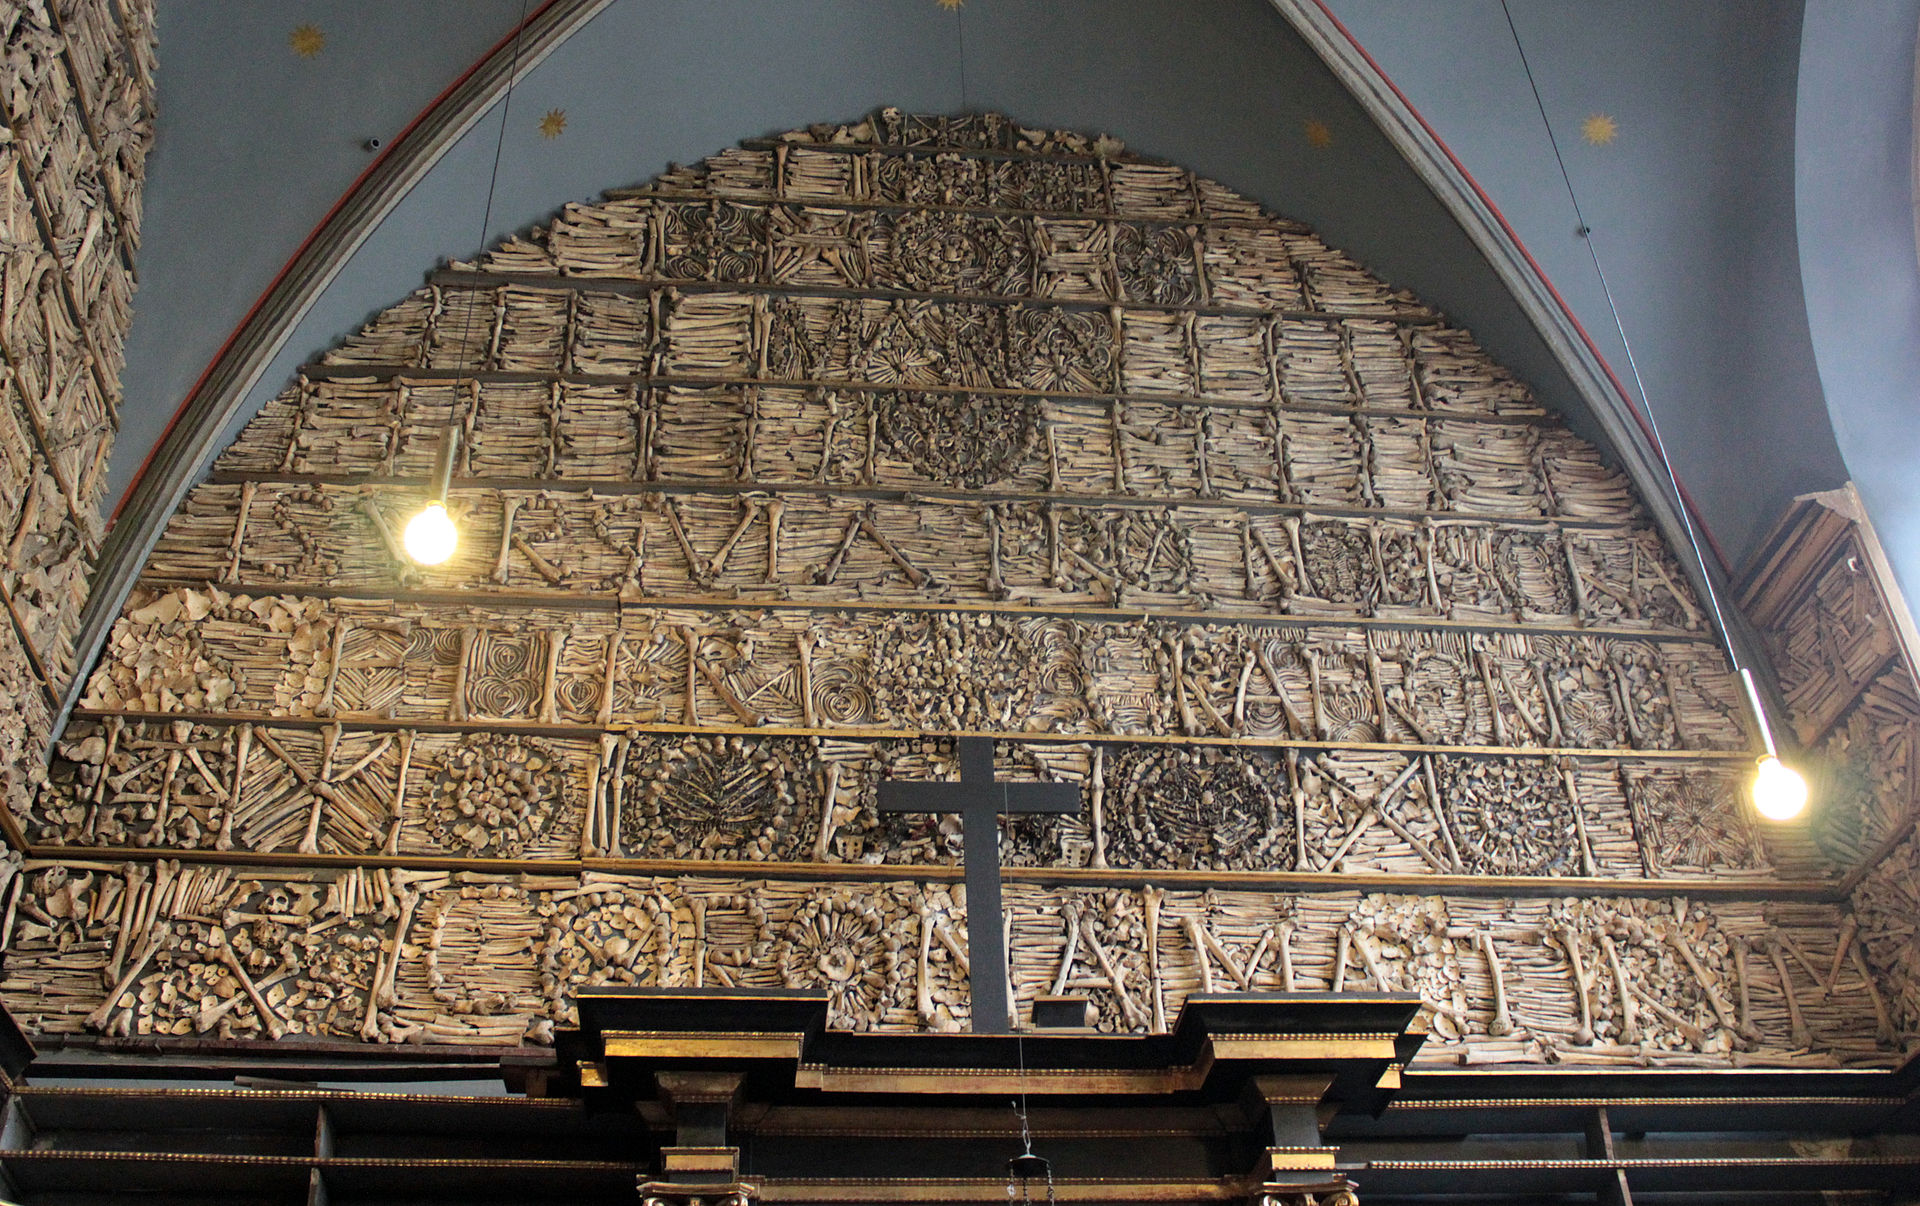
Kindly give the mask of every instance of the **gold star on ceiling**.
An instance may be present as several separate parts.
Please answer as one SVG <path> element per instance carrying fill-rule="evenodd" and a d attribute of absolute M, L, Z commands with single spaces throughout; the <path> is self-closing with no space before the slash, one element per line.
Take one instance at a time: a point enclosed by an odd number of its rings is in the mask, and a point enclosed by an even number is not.
<path fill-rule="evenodd" d="M 1316 149 L 1326 149 L 1332 146 L 1335 140 L 1330 127 L 1324 122 L 1318 119 L 1305 121 L 1303 128 L 1305 136 L 1309 144 Z"/>
<path fill-rule="evenodd" d="M 326 44 L 326 35 L 319 26 L 312 24 L 303 24 L 293 29 L 288 36 L 289 46 L 296 55 L 304 59 L 311 59 L 318 55 Z"/>
<path fill-rule="evenodd" d="M 1581 127 L 1582 134 L 1586 142 L 1594 146 L 1604 146 L 1613 142 L 1619 134 L 1618 123 L 1611 116 L 1601 113 L 1594 113 L 1584 120 Z"/>
<path fill-rule="evenodd" d="M 548 111 L 539 121 L 538 128 L 542 137 L 546 139 L 555 139 L 566 129 L 567 117 L 564 110 L 556 108 Z"/>

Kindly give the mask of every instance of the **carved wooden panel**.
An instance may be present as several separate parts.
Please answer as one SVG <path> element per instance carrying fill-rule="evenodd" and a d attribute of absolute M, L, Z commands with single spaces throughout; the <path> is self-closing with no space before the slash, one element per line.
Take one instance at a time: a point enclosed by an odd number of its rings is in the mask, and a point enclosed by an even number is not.
<path fill-rule="evenodd" d="M 1802 841 L 1850 870 L 1840 886 L 1850 892 L 1851 913 L 1843 924 L 1833 961 L 1794 959 L 1827 994 L 1842 975 L 1878 976 L 1887 988 L 1887 1000 L 1873 1002 L 1881 1033 L 1905 1033 L 1920 1015 L 1920 953 L 1913 940 L 1917 902 L 1913 894 L 1914 820 L 1920 817 L 1920 703 L 1912 621 L 1856 492 L 1851 487 L 1796 499 L 1760 549 L 1742 587 L 1743 602 L 1764 635 L 1779 674 L 1792 732 L 1805 745 L 1798 758 L 1811 772 L 1814 800 Z"/>
<path fill-rule="evenodd" d="M 955 776 L 952 741 L 639 732 L 593 740 L 504 733 L 168 720 L 74 724 L 62 740 L 54 776 L 29 815 L 44 837 L 59 844 L 399 855 L 428 854 L 564 863 L 583 857 L 738 862 L 953 865 L 960 849 L 953 830 L 876 812 L 875 787 L 884 778 Z M 1663 871 L 1752 877 L 1767 863 L 1732 799 L 1728 772 L 1640 759 L 1383 753 L 1053 739 L 999 742 L 1002 778 L 1086 784 L 1077 816 L 1008 819 L 1009 864 L 1131 871 L 1304 872 L 1634 878 Z"/>
<path fill-rule="evenodd" d="M 1816 823 L 1819 843 L 1842 862 L 1857 865 L 1870 860 L 1886 841 L 1899 837 L 1920 815 L 1920 706 L 1914 678 L 1896 662 L 1863 689 L 1855 706 L 1836 722 L 1814 751 L 1819 788 L 1827 804 Z"/>
<path fill-rule="evenodd" d="M 1898 651 L 1893 622 L 1865 564 L 1863 551 L 1850 542 L 1810 581 L 1802 599 L 1778 619 L 1777 653 L 1782 685 L 1802 740 L 1809 740 L 1824 732 Z"/>
<path fill-rule="evenodd" d="M 1907 1035 L 1920 1025 L 1920 931 L 1916 931 L 1914 917 L 1920 914 L 1920 891 L 1916 891 L 1916 874 L 1920 872 L 1920 841 L 1909 836 L 1871 867 L 1853 892 L 1850 903 L 1858 925 L 1864 958 L 1854 951 L 1852 966 L 1864 973 L 1870 970 L 1881 976 L 1888 987 L 1888 1001 L 1881 1020 L 1887 1031 Z"/>

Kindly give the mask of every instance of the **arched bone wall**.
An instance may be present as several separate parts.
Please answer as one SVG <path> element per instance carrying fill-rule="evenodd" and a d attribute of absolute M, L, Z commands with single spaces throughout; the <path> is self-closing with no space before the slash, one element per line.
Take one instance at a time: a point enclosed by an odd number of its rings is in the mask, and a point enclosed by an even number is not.
<path fill-rule="evenodd" d="M 1824 1060 L 1884 1062 L 1912 1011 L 1869 977 L 1793 1012 L 1730 1011 L 1729 982 L 1795 1000 L 1791 970 L 1750 957 L 1769 931 L 1838 962 L 1839 910 L 1819 901 L 1832 866 L 1791 832 L 1759 835 L 1737 797 L 1747 739 L 1735 683 L 1675 565 L 1614 474 L 1459 330 L 1289 223 L 1180 168 L 1098 153 L 1092 138 L 931 123 L 870 124 L 731 152 L 636 195 L 569 209 L 551 233 L 434 277 L 264 409 L 172 520 L 25 824 L 48 864 L 27 874 L 34 922 L 10 951 L 8 1001 L 41 1032 L 504 1044 L 545 1040 L 580 982 L 831 984 L 839 1025 L 951 1028 L 967 1015 L 951 828 L 873 813 L 877 779 L 950 775 L 955 730 L 995 734 L 1003 773 L 1082 782 L 1080 816 L 1008 827 L 1015 985 L 1023 999 L 1056 984 L 1092 992 L 1110 1030 L 1162 1029 L 1185 993 L 1210 986 L 1414 989 L 1430 999 L 1437 1061 L 1795 1063 L 1803 1016 L 1821 1026 Z M 449 567 L 416 572 L 390 546 L 446 422 L 468 432 L 454 499 L 467 542 Z"/>

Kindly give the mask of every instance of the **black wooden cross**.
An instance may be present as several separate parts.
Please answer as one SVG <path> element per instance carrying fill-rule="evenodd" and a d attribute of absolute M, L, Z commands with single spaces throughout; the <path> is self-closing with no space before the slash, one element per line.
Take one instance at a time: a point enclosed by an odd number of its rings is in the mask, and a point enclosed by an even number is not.
<path fill-rule="evenodd" d="M 884 781 L 878 787 L 878 808 L 884 812 L 938 813 L 957 812 L 962 816 L 969 954 L 972 1030 L 977 1033 L 1008 1033 L 1008 979 L 998 845 L 999 813 L 1074 814 L 1080 810 L 1079 786 L 1071 783 L 1003 783 L 994 781 L 992 738 L 962 737 L 957 740 L 961 775 L 960 782 Z"/>

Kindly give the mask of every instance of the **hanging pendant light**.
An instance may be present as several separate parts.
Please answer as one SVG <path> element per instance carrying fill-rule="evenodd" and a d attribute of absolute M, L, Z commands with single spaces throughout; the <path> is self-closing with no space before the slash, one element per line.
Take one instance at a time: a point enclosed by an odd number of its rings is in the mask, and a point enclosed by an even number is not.
<path fill-rule="evenodd" d="M 1023 1206 L 1030 1206 L 1033 1200 L 1032 1185 L 1036 1180 L 1045 1184 L 1047 1206 L 1054 1206 L 1055 1194 L 1050 1162 L 1032 1152 L 1029 1146 L 1026 1151 L 1009 1159 L 1007 1163 L 1009 1179 L 1007 1193 L 1010 1201 L 1017 1201 Z"/>
<path fill-rule="evenodd" d="M 452 470 L 459 443 L 459 427 L 450 425 L 445 431 L 436 459 L 428 503 L 406 523 L 402 539 L 404 549 L 412 560 L 423 566 L 437 566 L 450 559 L 458 547 L 458 530 L 446 507 Z"/>
<path fill-rule="evenodd" d="M 450 411 L 435 462 L 427 504 L 406 523 L 400 543 L 408 558 L 421 566 L 441 566 L 453 556 L 459 545 L 459 531 L 447 507 L 453 466 L 458 452 L 461 431 L 457 407 Z M 521 40 L 527 24 L 527 0 L 522 0 L 518 22 L 513 33 L 512 53 L 501 108 L 501 116 L 479 233 L 479 246 L 485 250 L 514 91 L 520 69 Z M 470 369 L 476 374 L 468 380 L 474 389 L 474 407 L 478 409 L 478 371 L 485 363 L 469 364 L 470 339 L 474 332 L 474 306 L 467 306 L 455 360 L 457 370 Z M 453 385 L 457 392 L 462 380 L 456 375 Z"/>
<path fill-rule="evenodd" d="M 1766 752 L 1757 760 L 1755 774 L 1750 787 L 1751 798 L 1757 812 L 1766 819 L 1781 822 L 1792 820 L 1804 811 L 1810 795 L 1808 784 L 1802 775 L 1779 759 L 1751 671 L 1743 667 L 1739 673 L 1758 721 Z"/>

